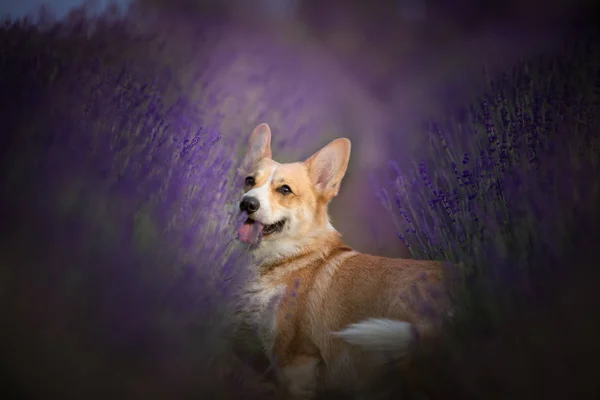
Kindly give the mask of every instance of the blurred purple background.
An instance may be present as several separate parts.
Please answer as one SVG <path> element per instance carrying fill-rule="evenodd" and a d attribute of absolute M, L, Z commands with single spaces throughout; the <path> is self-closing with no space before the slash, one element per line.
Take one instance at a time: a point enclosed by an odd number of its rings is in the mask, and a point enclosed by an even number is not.
<path fill-rule="evenodd" d="M 258 0 L 250 2 L 239 0 L 138 0 L 131 2 L 116 1 L 120 7 L 132 5 L 128 18 L 133 32 L 165 38 L 165 42 L 157 52 L 160 59 L 182 83 L 182 87 L 206 110 L 205 120 L 225 135 L 249 132 L 254 124 L 264 121 L 274 126 L 274 140 L 297 137 L 297 130 L 309 130 L 312 138 L 299 143 L 285 141 L 284 152 L 274 157 L 305 157 L 336 136 L 348 136 L 354 141 L 352 163 L 340 195 L 331 210 L 334 222 L 352 246 L 364 251 L 378 251 L 387 255 L 406 255 L 394 238 L 394 229 L 385 212 L 373 202 L 369 178 L 390 158 L 406 160 L 409 166 L 428 145 L 420 133 L 424 121 L 446 115 L 453 106 L 467 102 L 486 85 L 481 66 L 485 64 L 491 75 L 514 64 L 519 58 L 534 56 L 560 45 L 559 36 L 591 19 L 594 3 L 589 0 L 550 0 L 541 6 L 537 0 L 501 1 L 385 0 L 374 3 L 355 0 Z M 14 2 L 12 6 L 3 3 L 2 13 L 13 12 L 17 17 L 34 9 L 34 2 Z M 77 2 L 46 2 L 59 18 Z M 92 9 L 103 9 L 107 1 L 90 2 Z M 204 76 L 191 84 L 185 80 L 200 73 Z M 206 107 L 208 97 L 221 99 L 210 103 L 210 112 Z M 373 231 L 377 225 L 377 235 L 364 235 L 365 230 Z M 350 219 L 342 217 L 349 211 L 355 216 Z M 155 51 L 139 47 L 139 53 Z"/>
<path fill-rule="evenodd" d="M 7 151 L 19 167 L 12 171 L 15 183 L 28 173 L 38 179 L 20 210 L 29 226 L 15 218 L 3 260 L 17 278 L 6 303 L 14 323 L 2 332 L 8 338 L 3 342 L 22 384 L 40 382 L 40 392 L 93 393 L 92 381 L 107 390 L 98 399 L 128 390 L 145 398 L 165 398 L 192 392 L 199 381 L 196 362 L 205 364 L 204 355 L 213 351 L 197 343 L 218 323 L 216 303 L 230 296 L 221 274 L 240 265 L 228 258 L 229 213 L 237 208 L 232 194 L 238 189 L 228 174 L 243 150 L 245 138 L 259 121 L 272 125 L 275 158 L 282 161 L 302 159 L 336 137 L 347 136 L 354 142 L 351 163 L 339 196 L 330 206 L 334 224 L 355 249 L 385 255 L 407 255 L 389 212 L 379 205 L 370 178 L 385 176 L 389 160 L 396 160 L 402 173 L 417 171 L 415 164 L 431 155 L 424 122 L 442 119 L 488 89 L 483 64 L 491 77 L 519 61 L 563 46 L 562 36 L 592 20 L 593 1 L 527 1 L 355 0 L 132 0 L 123 23 L 94 37 L 97 21 L 78 23 L 85 13 L 71 2 L 47 2 L 51 8 L 32 18 L 42 26 L 54 17 L 70 21 L 63 27 L 73 44 L 59 34 L 49 40 L 57 49 L 30 46 L 31 58 L 24 51 L 24 76 L 32 79 L 3 99 L 0 110 L 12 114 L 23 158 Z M 81 56 L 86 65 L 74 64 L 59 80 L 38 91 L 36 66 L 54 62 L 54 50 L 68 60 Z M 197 157 L 179 158 L 180 146 L 194 141 L 196 131 L 208 143 L 218 134 L 223 138 L 210 152 L 197 150 Z M 141 114 L 128 113 L 149 92 L 160 102 L 177 106 Z M 36 10 L 33 2 L 2 3 L 0 14 L 20 17 Z M 3 44 L 26 42 L 28 32 L 18 32 Z M 48 164 L 62 168 L 36 168 L 44 155 Z M 91 10 L 105 10 L 107 2 L 92 3 Z M 1 200 L 17 204 L 20 199 L 12 193 Z M 43 142 L 40 148 L 30 145 L 28 135 Z M 22 71 L 17 62 L 12 71 L 18 79 Z M 172 127 L 155 135 L 155 125 Z M 105 60 L 113 72 L 107 79 Z M 51 150 L 40 156 L 47 141 Z M 185 101 L 181 107 L 174 101 L 182 96 Z M 67 145 L 51 146 L 61 138 Z"/>

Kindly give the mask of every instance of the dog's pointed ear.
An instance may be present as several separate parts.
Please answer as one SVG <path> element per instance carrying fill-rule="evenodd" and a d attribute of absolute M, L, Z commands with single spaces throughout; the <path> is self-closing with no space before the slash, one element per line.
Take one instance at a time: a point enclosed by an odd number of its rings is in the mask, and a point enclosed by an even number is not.
<path fill-rule="evenodd" d="M 333 141 L 306 160 L 305 163 L 308 169 L 311 181 L 319 193 L 326 198 L 330 199 L 338 194 L 341 181 L 346 172 L 350 156 L 351 148 L 351 141 L 345 138 L 341 138 Z"/>
<path fill-rule="evenodd" d="M 264 158 L 272 158 L 271 145 L 271 131 L 269 125 L 265 123 L 260 123 L 253 131 L 250 136 L 248 144 L 248 149 L 242 163 L 241 169 L 247 172 L 252 169 L 257 162 Z"/>

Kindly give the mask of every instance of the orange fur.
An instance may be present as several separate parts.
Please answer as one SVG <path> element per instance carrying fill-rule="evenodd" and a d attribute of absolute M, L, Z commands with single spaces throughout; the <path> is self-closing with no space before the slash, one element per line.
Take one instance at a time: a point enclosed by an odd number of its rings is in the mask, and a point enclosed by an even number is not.
<path fill-rule="evenodd" d="M 247 285 L 242 304 L 242 317 L 256 328 L 265 353 L 274 366 L 278 382 L 286 398 L 311 399 L 318 388 L 358 389 L 367 384 L 388 357 L 405 355 L 414 338 L 412 332 L 429 333 L 448 305 L 446 297 L 434 295 L 436 291 L 442 294 L 443 265 L 437 262 L 386 258 L 356 252 L 342 242 L 341 236 L 330 224 L 327 209 L 330 200 L 337 195 L 350 158 L 350 140 L 336 139 L 302 163 L 280 164 L 271 159 L 270 128 L 262 123 L 252 133 L 248 152 L 243 164 L 255 183 L 245 189 L 244 195 L 260 199 L 260 209 L 249 216 L 265 226 L 280 221 L 286 221 L 281 230 L 266 236 L 254 249 L 257 263 L 254 277 Z M 291 193 L 283 194 L 280 187 L 285 184 L 289 186 Z M 423 312 L 424 303 L 430 306 L 433 313 Z M 392 347 L 379 349 L 380 344 Z"/>

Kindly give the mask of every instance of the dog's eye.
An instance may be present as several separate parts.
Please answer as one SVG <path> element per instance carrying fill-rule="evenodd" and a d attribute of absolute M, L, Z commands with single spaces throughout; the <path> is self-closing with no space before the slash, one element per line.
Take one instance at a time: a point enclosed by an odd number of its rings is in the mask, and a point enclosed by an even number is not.
<path fill-rule="evenodd" d="M 254 177 L 249 176 L 245 178 L 245 185 L 248 186 L 253 186 L 255 185 L 255 181 Z"/>
<path fill-rule="evenodd" d="M 287 185 L 282 185 L 276 190 L 285 195 L 291 194 L 292 192 L 291 188 Z"/>

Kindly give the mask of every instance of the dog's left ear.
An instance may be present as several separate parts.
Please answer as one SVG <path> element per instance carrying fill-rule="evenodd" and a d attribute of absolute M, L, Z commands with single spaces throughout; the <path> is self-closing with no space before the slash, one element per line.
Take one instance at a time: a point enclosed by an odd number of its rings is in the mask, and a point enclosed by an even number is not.
<path fill-rule="evenodd" d="M 351 141 L 345 138 L 341 138 L 333 141 L 306 160 L 305 163 L 308 169 L 311 181 L 321 195 L 328 199 L 330 199 L 338 194 L 341 181 L 346 172 L 350 156 L 351 146 Z"/>
<path fill-rule="evenodd" d="M 249 172 L 257 162 L 264 158 L 272 158 L 271 145 L 271 133 L 269 125 L 265 123 L 262 123 L 256 127 L 251 134 L 249 139 L 247 152 L 242 163 L 241 169 L 245 172 Z"/>

